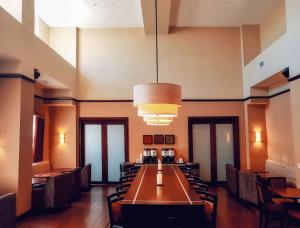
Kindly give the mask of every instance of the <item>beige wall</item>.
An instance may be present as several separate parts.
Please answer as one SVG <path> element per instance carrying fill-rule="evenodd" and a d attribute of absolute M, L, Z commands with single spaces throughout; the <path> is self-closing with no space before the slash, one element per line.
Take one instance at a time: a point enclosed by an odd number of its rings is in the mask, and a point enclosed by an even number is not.
<path fill-rule="evenodd" d="M 54 106 L 49 108 L 49 123 L 50 129 L 49 133 L 50 141 L 49 139 L 50 145 L 50 149 L 49 153 L 52 167 L 53 168 L 76 167 L 76 141 L 77 143 L 76 136 L 76 127 L 77 123 L 76 114 L 76 106 Z M 65 133 L 65 144 L 59 144 L 59 133 Z"/>
<path fill-rule="evenodd" d="M 69 62 L 72 66 L 76 67 L 76 63 L 77 43 L 77 29 L 75 28 L 50 28 L 50 36 L 49 43 L 51 47 L 52 48 L 60 55 Z"/>
<path fill-rule="evenodd" d="M 0 7 L 0 19 L 1 23 L 0 30 L 1 55 L 14 57 L 20 61 L 12 73 L 20 73 L 32 78 L 34 73 L 34 68 L 39 69 L 41 73 L 53 78 L 62 83 L 70 89 L 70 96 L 75 96 L 76 88 L 76 71 L 74 67 L 66 61 L 31 32 L 28 30 L 12 17 L 4 10 Z M 7 73 L 6 71 L 1 73 Z"/>
<path fill-rule="evenodd" d="M 261 24 L 260 28 L 261 40 L 261 44 L 262 50 L 266 49 L 268 47 L 275 41 L 284 34 L 286 33 L 287 29 L 285 1 L 283 0 L 282 0 L 278 6 L 267 16 Z"/>
<path fill-rule="evenodd" d="M 291 112 L 290 93 L 286 93 L 286 94 L 275 97 L 271 99 L 268 106 L 266 110 L 267 129 L 268 135 L 268 153 L 269 159 L 287 163 L 292 163 L 293 165 L 295 159 L 293 149 L 292 125 Z"/>
<path fill-rule="evenodd" d="M 242 41 L 243 53 L 244 61 L 244 65 L 246 65 L 251 61 L 258 55 L 261 53 L 261 49 L 260 30 L 260 26 L 258 25 L 243 25 L 241 28 Z"/>
<path fill-rule="evenodd" d="M 34 33 L 35 19 L 35 0 L 22 0 L 22 23 L 30 32 Z"/>
<path fill-rule="evenodd" d="M 159 78 L 160 82 L 169 82 L 181 84 L 183 92 L 183 98 L 243 98 L 241 52 L 240 35 L 240 31 L 237 26 L 236 28 L 188 28 L 174 29 L 169 35 L 159 35 L 159 65 L 160 73 Z M 78 67 L 79 77 L 79 97 L 82 99 L 131 99 L 133 94 L 133 87 L 136 83 L 155 82 L 155 48 L 154 36 L 144 34 L 144 30 L 142 29 L 79 29 L 79 45 L 78 53 L 79 63 Z"/>
<path fill-rule="evenodd" d="M 300 95 L 300 80 L 297 80 L 291 83 L 291 91 L 290 95 L 291 99 L 291 112 L 293 128 L 292 127 L 293 138 L 294 148 L 293 146 L 294 156 L 294 164 L 297 164 L 298 167 L 296 175 L 297 179 L 297 186 L 299 189 L 300 185 L 300 142 L 299 138 L 300 132 L 300 117 L 299 119 L 300 113 L 300 101 L 299 103 Z"/>
<path fill-rule="evenodd" d="M 243 102 L 217 102 L 219 103 L 211 102 L 184 102 L 179 111 L 179 115 L 169 127 L 161 127 L 147 126 L 140 117 L 137 116 L 137 109 L 133 107 L 132 102 L 124 102 L 120 103 L 116 102 L 107 103 L 89 102 L 79 102 L 79 117 L 129 117 L 129 157 L 130 161 L 135 161 L 143 150 L 144 146 L 142 142 L 142 134 L 175 134 L 176 145 L 174 146 L 176 150 L 176 158 L 182 157 L 186 161 L 188 161 L 188 116 L 240 116 L 240 131 L 241 153 L 241 160 L 240 164 L 242 169 L 246 169 L 245 128 L 244 113 Z M 158 146 L 154 146 L 160 149 L 163 146 Z"/>
<path fill-rule="evenodd" d="M 27 211 L 31 208 L 31 170 L 32 156 L 31 152 L 32 144 L 32 127 L 33 105 L 33 85 L 21 79 L 0 79 L 0 96 L 6 99 L 0 99 L 0 173 L 1 193 L 5 193 L 12 192 L 17 193 L 17 216 Z"/>

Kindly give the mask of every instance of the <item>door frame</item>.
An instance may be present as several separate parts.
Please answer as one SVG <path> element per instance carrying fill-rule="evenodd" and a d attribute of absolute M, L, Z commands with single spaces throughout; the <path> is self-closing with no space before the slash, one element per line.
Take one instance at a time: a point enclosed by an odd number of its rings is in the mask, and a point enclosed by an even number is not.
<path fill-rule="evenodd" d="M 232 124 L 233 126 L 233 136 L 234 158 L 234 166 L 235 168 L 240 169 L 240 144 L 239 121 L 239 117 L 237 116 L 220 116 L 214 117 L 216 116 L 212 117 L 188 117 L 188 128 L 189 158 L 189 162 L 193 162 L 193 130 L 192 128 L 193 124 L 210 124 L 210 138 L 212 143 L 211 144 L 211 181 L 214 182 L 217 180 L 217 162 L 216 133 L 215 128 L 216 124 Z"/>
<path fill-rule="evenodd" d="M 102 181 L 100 182 L 92 182 L 95 184 L 100 184 L 111 183 L 113 182 L 108 182 L 108 162 L 107 139 L 107 125 L 117 125 L 121 124 L 124 125 L 125 155 L 125 162 L 129 162 L 129 138 L 128 121 L 128 117 L 99 117 L 101 118 L 95 117 L 81 117 L 83 118 L 79 118 L 79 135 L 80 141 L 79 139 L 80 144 L 79 146 L 80 150 L 79 155 L 79 163 L 82 168 L 85 164 L 85 134 L 84 125 L 87 124 L 101 124 L 102 139 Z"/>

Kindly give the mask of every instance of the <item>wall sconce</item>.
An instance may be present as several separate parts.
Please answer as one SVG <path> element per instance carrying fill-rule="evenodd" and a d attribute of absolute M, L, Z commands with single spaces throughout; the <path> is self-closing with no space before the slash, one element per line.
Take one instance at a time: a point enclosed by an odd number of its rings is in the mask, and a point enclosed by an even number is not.
<path fill-rule="evenodd" d="M 255 142 L 262 142 L 262 133 L 257 131 L 256 133 L 255 131 Z"/>
<path fill-rule="evenodd" d="M 65 133 L 59 133 L 59 143 L 61 144 L 65 144 Z"/>

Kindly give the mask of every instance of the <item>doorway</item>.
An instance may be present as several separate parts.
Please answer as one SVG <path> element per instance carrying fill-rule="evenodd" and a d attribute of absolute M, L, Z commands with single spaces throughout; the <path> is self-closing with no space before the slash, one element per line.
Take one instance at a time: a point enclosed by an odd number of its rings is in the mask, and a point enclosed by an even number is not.
<path fill-rule="evenodd" d="M 200 163 L 200 174 L 204 181 L 214 184 L 223 183 L 226 181 L 226 164 L 230 164 L 239 169 L 240 165 L 240 154 L 239 131 L 239 117 L 189 117 L 188 121 L 189 143 L 189 162 L 196 162 Z"/>
<path fill-rule="evenodd" d="M 120 172 L 120 162 L 128 162 L 128 118 L 80 118 L 80 143 L 81 141 L 80 150 L 80 163 L 82 167 L 85 165 L 90 163 L 92 166 L 91 180 L 93 184 L 115 183 L 119 182 Z"/>

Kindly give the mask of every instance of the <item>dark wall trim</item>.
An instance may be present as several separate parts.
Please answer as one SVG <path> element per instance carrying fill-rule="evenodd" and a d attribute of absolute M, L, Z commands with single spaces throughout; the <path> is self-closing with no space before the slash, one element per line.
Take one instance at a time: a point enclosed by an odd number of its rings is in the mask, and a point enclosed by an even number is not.
<path fill-rule="evenodd" d="M 300 78 L 300 74 L 298 75 L 288 79 L 289 82 L 291 82 L 299 79 Z"/>
<path fill-rule="evenodd" d="M 0 78 L 6 78 L 11 79 L 15 78 L 13 79 L 17 78 L 27 81 L 31 83 L 36 83 L 35 80 L 32 79 L 24 75 L 20 74 L 0 74 Z"/>
<path fill-rule="evenodd" d="M 269 98 L 271 98 L 279 96 L 286 93 L 290 92 L 290 89 L 286 89 L 286 90 L 279 92 L 269 96 Z"/>
<path fill-rule="evenodd" d="M 182 102 L 243 102 L 252 99 L 268 99 L 279 96 L 286 93 L 290 92 L 290 89 L 287 89 L 280 92 L 273 94 L 269 96 L 252 96 L 242 99 L 182 99 Z M 115 102 L 133 102 L 133 100 L 82 100 L 71 97 L 43 97 L 36 95 L 34 95 L 34 97 L 42 100 L 49 101 L 67 101 L 86 102 L 100 102 L 104 103 Z"/>
<path fill-rule="evenodd" d="M 182 99 L 183 102 L 240 102 L 244 101 L 244 99 Z"/>
<path fill-rule="evenodd" d="M 285 90 L 269 96 L 252 96 L 242 99 L 184 99 L 181 101 L 186 102 L 243 102 L 252 99 L 268 99 L 290 92 L 290 89 L 287 89 Z M 69 100 L 79 102 L 100 102 L 104 103 L 113 102 L 133 102 L 133 100 L 83 100 L 77 99 L 70 97 L 64 97 L 50 98 L 46 98 L 36 95 L 34 95 L 34 97 L 42 100 L 49 101 L 67 101 Z"/>

